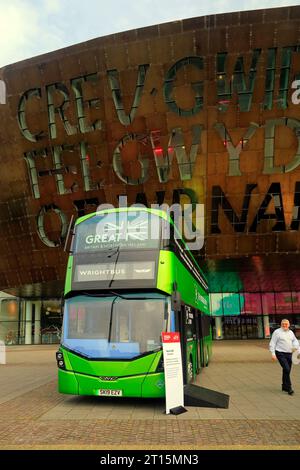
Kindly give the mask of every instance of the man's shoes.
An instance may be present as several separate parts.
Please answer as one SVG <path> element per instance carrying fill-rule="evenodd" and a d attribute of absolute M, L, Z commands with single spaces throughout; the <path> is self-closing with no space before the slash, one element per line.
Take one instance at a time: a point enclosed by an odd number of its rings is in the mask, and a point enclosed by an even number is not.
<path fill-rule="evenodd" d="M 289 392 L 289 389 L 285 388 L 282 384 L 282 391 Z"/>
<path fill-rule="evenodd" d="M 294 393 L 294 392 L 291 388 L 289 391 L 288 389 L 288 394 L 291 395 L 295 394 Z"/>

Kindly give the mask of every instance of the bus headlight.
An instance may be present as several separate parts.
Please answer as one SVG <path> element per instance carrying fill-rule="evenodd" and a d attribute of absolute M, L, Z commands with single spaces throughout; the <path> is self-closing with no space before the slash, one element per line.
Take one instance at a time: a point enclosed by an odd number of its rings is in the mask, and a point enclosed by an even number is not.
<path fill-rule="evenodd" d="M 63 354 L 61 352 L 57 352 L 56 355 L 57 364 L 58 368 L 63 369 L 67 368 L 65 366 Z"/>

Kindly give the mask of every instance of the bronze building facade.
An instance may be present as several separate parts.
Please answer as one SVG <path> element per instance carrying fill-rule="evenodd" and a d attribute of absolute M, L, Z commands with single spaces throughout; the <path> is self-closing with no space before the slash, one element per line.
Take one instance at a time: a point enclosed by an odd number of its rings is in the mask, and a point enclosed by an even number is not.
<path fill-rule="evenodd" d="M 60 302 L 67 257 L 64 247 L 69 224 L 79 216 L 95 210 L 99 204 L 110 203 L 117 206 L 120 196 L 126 195 L 129 203 L 202 203 L 205 208 L 205 245 L 195 254 L 208 274 L 215 338 L 267 338 L 283 316 L 289 318 L 295 331 L 300 330 L 300 258 L 299 254 L 300 192 L 300 6 L 232 13 L 188 19 L 107 36 L 8 66 L 0 69 L 0 78 L 6 86 L 6 102 L 0 105 L 0 160 L 1 164 L 0 209 L 0 289 L 5 292 L 1 301 L 0 336 L 8 344 L 58 341 L 60 324 Z"/>

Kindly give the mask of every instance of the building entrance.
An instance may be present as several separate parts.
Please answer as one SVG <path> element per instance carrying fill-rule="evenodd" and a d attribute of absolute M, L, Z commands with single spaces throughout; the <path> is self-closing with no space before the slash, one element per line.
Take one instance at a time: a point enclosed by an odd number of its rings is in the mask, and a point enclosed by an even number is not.
<path fill-rule="evenodd" d="M 61 303 L 60 299 L 38 300 L 21 299 L 14 297 L 0 297 L 0 340 L 6 345 L 29 344 L 52 344 L 59 343 L 61 334 L 62 320 Z"/>
<path fill-rule="evenodd" d="M 263 321 L 262 316 L 233 316 L 229 317 L 223 317 L 223 329 L 224 339 L 256 339 L 263 338 Z"/>

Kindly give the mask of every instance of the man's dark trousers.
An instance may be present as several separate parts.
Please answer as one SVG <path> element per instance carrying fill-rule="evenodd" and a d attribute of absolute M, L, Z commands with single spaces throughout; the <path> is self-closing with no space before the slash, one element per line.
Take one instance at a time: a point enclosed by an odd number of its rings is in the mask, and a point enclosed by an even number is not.
<path fill-rule="evenodd" d="M 275 351 L 276 356 L 281 366 L 283 371 L 282 374 L 282 386 L 283 390 L 287 391 L 291 390 L 292 387 L 290 378 L 290 374 L 292 366 L 292 353 L 281 352 L 279 351 Z"/>

